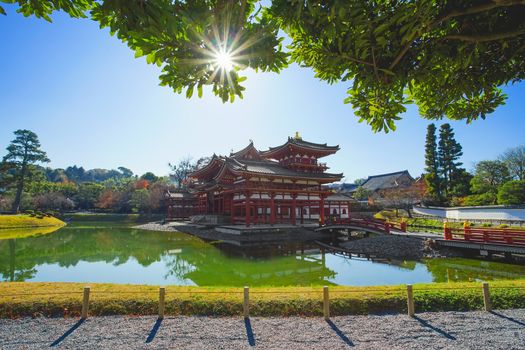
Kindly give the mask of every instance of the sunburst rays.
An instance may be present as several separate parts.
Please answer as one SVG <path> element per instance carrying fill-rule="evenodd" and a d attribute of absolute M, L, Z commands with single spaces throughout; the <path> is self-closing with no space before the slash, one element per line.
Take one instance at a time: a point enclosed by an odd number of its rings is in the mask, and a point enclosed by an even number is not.
<path fill-rule="evenodd" d="M 206 84 L 211 84 L 218 79 L 219 84 L 223 86 L 227 84 L 231 91 L 236 91 L 234 81 L 237 71 L 246 68 L 249 64 L 249 60 L 255 55 L 246 52 L 261 39 L 253 35 L 245 35 L 242 28 L 237 28 L 234 33 L 231 29 L 237 26 L 232 25 L 230 14 L 225 19 L 221 25 L 214 23 L 209 30 L 205 33 L 193 31 L 196 41 L 195 51 L 198 57 L 192 59 L 184 60 L 186 64 L 190 64 L 199 65 L 205 67 L 207 78 Z"/>

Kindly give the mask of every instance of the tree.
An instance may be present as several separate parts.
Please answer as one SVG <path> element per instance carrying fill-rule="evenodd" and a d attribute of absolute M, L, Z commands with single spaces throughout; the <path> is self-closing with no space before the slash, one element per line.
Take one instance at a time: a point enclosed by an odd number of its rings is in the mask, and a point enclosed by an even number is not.
<path fill-rule="evenodd" d="M 180 160 L 178 164 L 168 164 L 172 170 L 172 174 L 171 172 L 170 177 L 175 181 L 177 187 L 179 188 L 183 187 L 183 183 L 190 173 L 196 169 L 196 165 L 192 162 L 190 157 L 187 157 Z"/>
<path fill-rule="evenodd" d="M 453 180 L 453 174 L 459 172 L 462 163 L 457 161 L 463 154 L 461 145 L 455 140 L 453 131 L 450 124 L 446 123 L 441 125 L 439 134 L 438 157 L 441 187 L 441 195 L 447 196 L 455 184 Z"/>
<path fill-rule="evenodd" d="M 507 165 L 511 177 L 517 180 L 525 180 L 525 144 L 507 150 L 498 158 Z"/>
<path fill-rule="evenodd" d="M 79 208 L 84 209 L 91 209 L 95 207 L 95 205 L 99 200 L 100 196 L 104 190 L 103 186 L 99 184 L 86 182 L 79 185 L 78 192 L 74 198 L 74 200 Z"/>
<path fill-rule="evenodd" d="M 16 193 L 12 208 L 13 213 L 18 213 L 20 209 L 20 204 L 24 188 L 34 165 L 38 163 L 49 162 L 46 153 L 40 149 L 40 143 L 37 136 L 34 132 L 27 130 L 18 130 L 14 132 L 16 137 L 7 148 L 7 154 L 3 157 L 3 161 L 13 172 L 13 179 L 16 184 Z"/>
<path fill-rule="evenodd" d="M 146 211 L 150 211 L 150 202 L 149 193 L 147 189 L 139 189 L 135 191 L 134 191 L 131 197 L 131 201 L 130 203 L 132 207 L 140 213 L 142 213 Z"/>
<path fill-rule="evenodd" d="M 488 193 L 492 193 L 495 197 L 498 192 L 499 187 L 511 179 L 507 166 L 502 162 L 497 160 L 495 161 L 485 160 L 487 161 L 481 161 L 476 164 L 475 175 L 471 180 L 472 191 L 477 194 Z"/>
<path fill-rule="evenodd" d="M 367 200 L 372 196 L 373 192 L 361 186 L 360 185 L 353 193 L 353 198 L 357 200 Z"/>
<path fill-rule="evenodd" d="M 35 207 L 41 210 L 49 210 L 49 209 L 61 211 L 66 210 L 71 210 L 74 206 L 74 202 L 70 199 L 65 197 L 62 193 L 58 192 L 49 192 L 42 194 L 38 195 L 33 198 L 33 202 Z"/>
<path fill-rule="evenodd" d="M 525 180 L 516 180 L 514 181 L 509 181 L 501 186 L 498 192 L 498 203 L 506 205 L 514 205 L 525 204 Z"/>
<path fill-rule="evenodd" d="M 412 217 L 411 210 L 414 204 L 420 203 L 423 198 L 424 194 L 419 186 L 415 184 L 408 187 L 402 187 L 384 190 L 381 194 L 381 204 L 388 208 L 392 208 L 396 210 L 396 216 L 398 216 L 398 210 L 400 209 L 405 210 L 410 218 Z"/>
<path fill-rule="evenodd" d="M 146 180 L 151 183 L 155 182 L 159 179 L 154 173 L 150 172 L 147 172 L 141 176 L 141 180 L 142 179 Z"/>
<path fill-rule="evenodd" d="M 124 178 L 129 178 L 134 176 L 133 171 L 125 167 L 121 167 L 123 166 L 119 167 L 118 168 L 118 169 L 121 173 Z"/>
<path fill-rule="evenodd" d="M 65 173 L 69 180 L 73 181 L 77 183 L 85 181 L 84 177 L 85 175 L 85 169 L 82 167 L 78 167 L 75 165 L 69 167 L 65 169 Z"/>
<path fill-rule="evenodd" d="M 469 195 L 471 192 L 471 182 L 473 175 L 468 172 L 464 169 L 461 168 L 456 171 L 452 173 L 451 177 L 451 181 L 450 181 L 452 185 L 450 189 L 449 196 L 454 197 L 463 197 Z"/>
<path fill-rule="evenodd" d="M 436 134 L 436 126 L 432 123 L 428 125 L 427 130 L 425 145 L 425 169 L 426 173 L 424 178 L 426 184 L 429 197 L 434 201 L 439 201 L 441 197 L 440 183 L 439 172 L 439 164 L 437 151 Z"/>
<path fill-rule="evenodd" d="M 354 180 L 354 184 L 358 186 L 360 186 L 364 183 L 365 183 L 367 179 L 363 178 L 356 178 L 358 179 Z"/>
<path fill-rule="evenodd" d="M 16 2 L 19 6 L 17 11 L 27 16 L 34 15 L 50 21 L 52 12 L 61 9 L 73 17 L 90 17 L 133 49 L 137 57 L 145 56 L 148 63 L 162 66 L 161 83 L 181 94 L 185 88 L 187 98 L 196 90 L 202 96 L 203 86 L 207 86 L 224 101 L 242 97 L 244 76 L 239 73 L 245 69 L 279 72 L 293 62 L 313 69 L 317 78 L 328 83 L 351 82 L 345 102 L 353 106 L 356 116 L 370 124 L 374 131 L 392 131 L 408 103 L 416 103 L 423 118 L 435 120 L 445 117 L 454 120 L 464 119 L 468 122 L 485 117 L 505 102 L 506 97 L 498 88 L 508 83 L 520 81 L 525 77 L 525 0 L 441 1 L 420 0 L 304 1 L 275 0 L 264 2 L 253 0 L 210 0 L 188 1 L 154 0 L 143 1 L 91 0 L 0 0 L 7 3 Z M 281 44 L 280 29 L 292 40 L 285 51 Z"/>

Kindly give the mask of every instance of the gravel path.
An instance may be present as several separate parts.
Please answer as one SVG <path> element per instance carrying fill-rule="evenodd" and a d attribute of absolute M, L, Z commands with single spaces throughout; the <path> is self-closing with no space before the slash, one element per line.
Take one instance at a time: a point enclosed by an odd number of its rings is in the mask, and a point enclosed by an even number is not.
<path fill-rule="evenodd" d="M 320 318 L 291 317 L 287 318 L 252 318 L 248 326 L 242 318 L 186 317 L 168 317 L 159 324 L 154 317 L 125 317 L 119 316 L 91 318 L 80 324 L 74 319 L 27 318 L 15 320 L 0 319 L 0 349 L 39 349 L 54 346 L 65 349 L 246 349 L 254 348 L 273 349 L 387 349 L 525 349 L 525 309 L 497 311 L 493 313 L 479 312 L 450 312 L 417 314 L 417 318 L 412 319 L 405 315 L 361 316 L 333 317 L 329 323 Z M 74 325 L 78 326 L 71 331 Z"/>

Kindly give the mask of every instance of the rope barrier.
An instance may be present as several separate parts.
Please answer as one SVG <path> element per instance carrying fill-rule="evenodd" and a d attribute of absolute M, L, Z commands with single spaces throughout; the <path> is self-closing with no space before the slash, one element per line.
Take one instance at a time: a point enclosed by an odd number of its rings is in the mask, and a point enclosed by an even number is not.
<path fill-rule="evenodd" d="M 371 292 L 392 293 L 403 293 L 405 289 L 375 289 L 363 288 L 361 289 L 350 289 L 340 290 L 334 289 L 329 292 L 333 294 L 354 293 L 367 293 Z M 0 298 L 5 297 L 35 296 L 38 295 L 50 296 L 59 295 L 79 295 L 84 292 L 79 291 L 77 292 L 73 291 L 71 292 L 46 292 L 24 293 L 18 293 L 0 294 Z M 312 294 L 319 294 L 324 293 L 322 289 L 317 290 L 291 291 L 259 291 L 251 289 L 251 294 L 278 294 L 289 295 Z M 174 291 L 166 290 L 167 294 L 243 294 L 243 291 Z M 481 288 L 477 286 L 464 286 L 460 287 L 413 288 L 414 292 L 433 291 L 456 290 L 478 290 Z M 92 291 L 91 294 L 157 294 L 159 290 L 153 290 L 151 291 Z M 504 289 L 525 290 L 525 286 L 491 286 L 491 289 Z"/>
<path fill-rule="evenodd" d="M 81 294 L 84 292 L 38 292 L 34 293 L 27 293 L 7 294 L 0 294 L 0 297 L 9 297 L 24 296 L 43 295 L 64 295 L 77 294 Z"/>
<path fill-rule="evenodd" d="M 158 293 L 158 290 L 153 290 L 155 291 L 92 291 L 91 294 L 145 294 L 150 293 L 154 294 Z"/>

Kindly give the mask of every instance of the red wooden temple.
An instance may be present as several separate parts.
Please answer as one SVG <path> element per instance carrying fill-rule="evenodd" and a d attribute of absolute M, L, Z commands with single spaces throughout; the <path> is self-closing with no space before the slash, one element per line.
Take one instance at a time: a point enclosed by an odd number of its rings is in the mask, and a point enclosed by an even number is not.
<path fill-rule="evenodd" d="M 185 198 L 186 205 L 174 197 L 170 200 L 169 211 L 172 217 L 188 216 L 188 209 L 195 215 L 218 215 L 226 218 L 225 222 L 236 224 L 277 224 L 288 223 L 294 225 L 308 221 L 314 221 L 324 225 L 326 218 L 348 218 L 351 198 L 345 195 L 332 193 L 325 185 L 341 180 L 343 174 L 326 173 L 327 165 L 318 161 L 320 158 L 336 153 L 340 146 L 329 146 L 305 141 L 297 135 L 278 147 L 272 147 L 265 151 L 260 151 L 255 148 L 252 142 L 245 148 L 228 156 L 213 155 L 208 164 L 190 174 L 188 178 L 188 188 L 193 197 L 191 204 L 186 197 L 177 194 L 178 198 Z M 182 210 L 183 214 L 177 215 Z"/>

